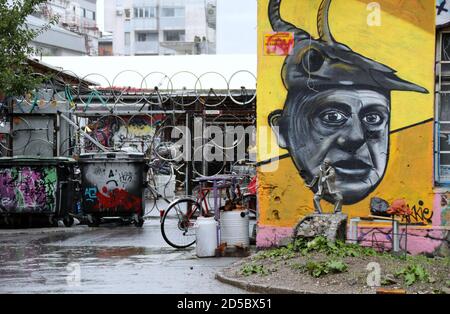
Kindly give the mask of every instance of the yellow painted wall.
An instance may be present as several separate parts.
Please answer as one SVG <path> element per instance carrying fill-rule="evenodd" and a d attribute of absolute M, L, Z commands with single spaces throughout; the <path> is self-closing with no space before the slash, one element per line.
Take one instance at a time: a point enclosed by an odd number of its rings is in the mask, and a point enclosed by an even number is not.
<path fill-rule="evenodd" d="M 374 195 L 391 202 L 396 199 L 405 198 L 411 206 L 419 206 L 419 200 L 423 202 L 423 208 L 433 209 L 433 122 L 421 123 L 432 118 L 434 113 L 435 14 L 435 1 L 406 0 L 379 0 L 381 7 L 381 26 L 368 26 L 367 17 L 370 12 L 367 8 L 369 0 L 334 0 L 330 10 L 330 24 L 333 35 L 337 41 L 348 46 L 355 52 L 395 69 L 400 77 L 426 88 L 431 93 L 425 94 L 410 92 L 392 92 L 391 109 L 391 129 L 389 159 L 385 176 L 381 183 L 373 193 L 358 203 L 344 207 L 344 212 L 351 216 L 367 216 L 370 212 L 370 200 Z M 302 216 L 313 212 L 313 192 L 304 186 L 304 182 L 290 158 L 284 158 L 279 162 L 277 170 L 273 171 L 273 162 L 258 170 L 259 187 L 260 226 L 293 227 Z M 285 150 L 280 149 L 269 129 L 267 118 L 272 111 L 283 108 L 287 93 L 282 81 L 280 73 L 285 56 L 264 56 L 264 35 L 272 31 L 267 15 L 269 0 L 258 0 L 258 91 L 257 118 L 259 136 L 258 141 L 258 161 L 262 162 L 289 153 Z M 317 13 L 321 0 L 282 0 L 281 13 L 283 19 L 309 32 L 313 37 L 317 39 Z M 331 212 L 332 206 L 323 202 L 325 210 Z M 265 167 L 271 170 L 266 172 Z"/>

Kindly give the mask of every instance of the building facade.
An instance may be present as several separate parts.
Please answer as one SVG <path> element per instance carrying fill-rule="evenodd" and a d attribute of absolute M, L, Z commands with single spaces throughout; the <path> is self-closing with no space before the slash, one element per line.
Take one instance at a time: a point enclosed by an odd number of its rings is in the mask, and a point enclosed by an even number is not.
<path fill-rule="evenodd" d="M 105 2 L 105 31 L 113 34 L 113 53 L 118 56 L 125 55 L 167 55 L 190 54 L 215 54 L 216 0 L 112 0 Z"/>
<path fill-rule="evenodd" d="M 39 5 L 39 9 L 33 16 L 29 17 L 29 24 L 37 27 L 43 25 L 53 17 L 58 15 L 58 21 L 57 25 L 52 26 L 50 30 L 37 37 L 32 44 L 41 49 L 43 55 L 65 56 L 78 55 L 98 55 L 98 41 L 100 33 L 97 26 L 96 0 L 50 0 L 45 3 Z"/>
<path fill-rule="evenodd" d="M 322 213 L 333 213 L 337 202 L 343 203 L 343 212 L 352 221 L 364 221 L 347 238 L 369 246 L 391 249 L 394 234 L 398 236 L 400 248 L 414 254 L 422 253 L 437 255 L 449 254 L 450 230 L 449 208 L 450 158 L 448 91 L 449 36 L 444 28 L 436 37 L 436 10 L 443 1 L 420 3 L 416 1 L 395 1 L 385 0 L 367 4 L 356 0 L 342 2 L 334 0 L 265 0 L 259 2 L 258 14 L 258 160 L 259 206 L 260 212 L 257 245 L 261 247 L 277 245 L 293 234 L 293 229 L 300 220 L 316 211 L 321 197 Z M 399 215 L 400 227 L 396 231 L 392 222 L 376 223 L 369 221 L 394 203 L 401 201 L 409 208 L 407 215 Z M 333 185 L 324 186 L 319 179 L 323 169 L 327 169 L 326 159 L 334 168 Z"/>

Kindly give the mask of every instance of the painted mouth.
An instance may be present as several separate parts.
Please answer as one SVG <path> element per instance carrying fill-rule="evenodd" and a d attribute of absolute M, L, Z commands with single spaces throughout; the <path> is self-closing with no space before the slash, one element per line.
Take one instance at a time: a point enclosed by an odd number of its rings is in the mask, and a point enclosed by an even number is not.
<path fill-rule="evenodd" d="M 366 176 L 371 172 L 372 166 L 361 160 L 357 159 L 350 159 L 346 160 L 342 160 L 335 163 L 334 162 L 334 166 L 337 172 L 342 175 L 349 176 L 359 177 Z"/>

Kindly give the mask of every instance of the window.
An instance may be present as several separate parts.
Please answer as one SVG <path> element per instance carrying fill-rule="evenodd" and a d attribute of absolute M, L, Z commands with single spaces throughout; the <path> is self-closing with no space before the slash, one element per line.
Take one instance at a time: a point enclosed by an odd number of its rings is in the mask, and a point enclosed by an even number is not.
<path fill-rule="evenodd" d="M 155 17 L 155 8 L 153 7 L 142 7 L 140 8 L 134 8 L 134 18 L 144 18 Z"/>
<path fill-rule="evenodd" d="M 158 41 L 158 33 L 152 32 L 136 32 L 135 37 L 137 41 L 137 42 L 141 42 Z"/>
<path fill-rule="evenodd" d="M 88 19 L 95 20 L 95 12 L 90 10 L 84 9 L 83 10 L 83 17 Z"/>
<path fill-rule="evenodd" d="M 175 15 L 175 9 L 173 8 L 162 8 L 162 16 L 165 17 L 174 17 Z"/>
<path fill-rule="evenodd" d="M 161 16 L 164 17 L 183 17 L 185 14 L 185 10 L 186 9 L 182 8 L 166 7 L 161 9 Z"/>
<path fill-rule="evenodd" d="M 166 30 L 168 31 L 164 31 L 164 41 L 185 41 L 185 31 L 183 30 Z"/>
<path fill-rule="evenodd" d="M 130 36 L 130 32 L 125 32 L 124 35 L 124 45 L 126 46 L 130 46 L 131 39 Z"/>
<path fill-rule="evenodd" d="M 437 74 L 438 78 L 437 91 L 436 118 L 435 116 L 436 124 L 435 144 L 436 146 L 435 162 L 436 168 L 436 183 L 441 184 L 450 184 L 450 33 L 442 32 L 439 36 L 439 42 L 440 46 L 438 50 L 437 63 Z"/>
<path fill-rule="evenodd" d="M 147 34 L 145 33 L 137 33 L 137 41 L 139 42 L 143 42 L 147 41 Z"/>

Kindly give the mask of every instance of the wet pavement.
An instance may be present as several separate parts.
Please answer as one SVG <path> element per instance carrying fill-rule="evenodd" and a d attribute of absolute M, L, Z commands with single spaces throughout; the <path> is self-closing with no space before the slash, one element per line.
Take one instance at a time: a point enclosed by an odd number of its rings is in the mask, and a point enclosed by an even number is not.
<path fill-rule="evenodd" d="M 62 228 L 11 230 L 0 230 L 0 293 L 172 293 L 179 294 L 205 293 L 218 294 L 247 292 L 221 283 L 214 278 L 216 272 L 236 261 L 238 258 L 196 258 L 194 247 L 186 250 L 176 250 L 167 245 L 162 238 L 158 218 L 146 220 L 143 229 L 132 226 L 121 226 L 113 223 L 97 228 L 89 228 L 85 226 L 77 226 L 70 228 Z"/>

